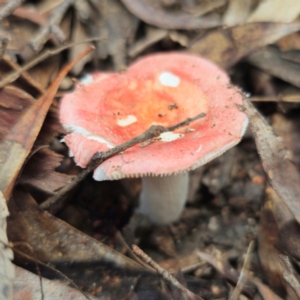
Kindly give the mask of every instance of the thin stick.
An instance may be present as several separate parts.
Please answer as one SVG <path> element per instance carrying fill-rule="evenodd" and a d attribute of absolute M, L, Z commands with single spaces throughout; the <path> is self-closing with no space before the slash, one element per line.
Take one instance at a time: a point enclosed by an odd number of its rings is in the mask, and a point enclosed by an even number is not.
<path fill-rule="evenodd" d="M 153 268 L 152 268 L 138 257 L 132 250 L 123 237 L 121 232 L 119 231 L 117 231 L 117 238 L 120 242 L 126 249 L 128 252 L 128 256 L 136 261 L 145 268 L 151 272 L 154 272 Z"/>
<path fill-rule="evenodd" d="M 10 0 L 1 8 L 0 13 L 0 21 L 1 21 L 8 16 L 19 6 L 25 1 L 23 0 Z"/>
<path fill-rule="evenodd" d="M 248 98 L 250 101 L 255 102 L 284 102 L 295 103 L 299 103 L 300 101 L 300 94 L 288 94 L 290 95 L 286 95 L 270 96 L 255 96 Z"/>
<path fill-rule="evenodd" d="M 146 263 L 156 270 L 159 275 L 167 282 L 182 292 L 182 296 L 183 296 L 188 299 L 194 300 L 199 299 L 197 300 L 204 299 L 199 296 L 193 293 L 185 287 L 174 277 L 164 269 L 161 267 L 155 262 L 145 253 L 136 245 L 132 245 L 133 252 L 139 257 Z"/>
<path fill-rule="evenodd" d="M 65 35 L 61 29 L 60 30 L 59 25 L 61 22 L 63 17 L 70 6 L 73 2 L 72 0 L 65 0 L 58 6 L 54 9 L 52 11 L 49 17 L 48 23 L 45 26 L 41 27 L 37 35 L 34 39 L 30 44 L 31 48 L 35 51 L 39 51 L 45 43 L 49 38 L 50 37 L 50 33 L 52 32 L 60 43 L 65 41 L 66 39 Z"/>
<path fill-rule="evenodd" d="M 158 125 L 154 125 L 150 127 L 147 131 L 136 137 L 128 141 L 105 152 L 100 152 L 95 154 L 87 168 L 82 171 L 70 184 L 59 190 L 57 194 L 51 197 L 40 205 L 40 208 L 48 211 L 51 213 L 56 213 L 62 206 L 63 204 L 62 200 L 59 204 L 58 201 L 61 199 L 84 179 L 97 167 L 103 162 L 109 158 L 119 153 L 124 151 L 129 148 L 136 145 L 159 136 L 162 133 L 168 131 L 172 131 L 179 128 L 183 126 L 189 125 L 193 121 L 205 117 L 206 113 L 202 113 L 192 118 L 189 118 L 184 121 L 177 124 L 169 127 L 165 127 Z"/>

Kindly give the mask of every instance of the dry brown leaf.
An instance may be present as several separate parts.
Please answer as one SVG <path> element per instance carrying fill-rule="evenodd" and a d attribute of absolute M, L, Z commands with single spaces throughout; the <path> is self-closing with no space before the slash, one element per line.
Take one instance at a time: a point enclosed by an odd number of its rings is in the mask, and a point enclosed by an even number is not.
<path fill-rule="evenodd" d="M 73 21 L 74 22 L 73 29 L 71 34 L 72 36 L 71 38 L 72 42 L 79 43 L 81 44 L 76 45 L 70 49 L 69 59 L 72 60 L 87 47 L 93 45 L 90 43 L 80 43 L 80 42 L 87 39 L 88 37 L 85 27 L 75 15 L 75 17 Z M 87 62 L 88 62 L 92 59 L 93 55 L 91 52 L 90 54 L 86 56 L 79 62 L 73 67 L 72 72 L 74 75 L 78 75 L 83 69 L 83 68 Z"/>
<path fill-rule="evenodd" d="M 32 33 L 38 28 L 37 24 L 27 20 L 13 16 L 10 16 L 6 19 L 8 20 L 6 25 L 3 29 L 3 31 L 1 35 L 4 36 L 3 35 L 9 39 L 9 43 L 7 48 L 7 52 L 12 56 L 16 55 L 14 54 L 19 54 L 27 45 L 32 36 Z"/>
<path fill-rule="evenodd" d="M 19 254 L 19 252 L 15 252 L 16 261 L 22 265 L 28 263 L 34 265 L 34 257 L 40 261 L 54 265 L 66 275 L 73 280 L 80 286 L 84 286 L 89 290 L 93 289 L 96 293 L 101 291 L 101 296 L 112 295 L 118 292 L 125 296 L 129 291 L 138 274 L 152 274 L 135 262 L 107 246 L 90 237 L 66 223 L 44 211 L 40 210 L 34 199 L 27 193 L 22 190 L 15 189 L 13 196 L 9 204 L 9 209 L 11 213 L 8 222 L 8 234 L 10 242 L 15 243 L 14 248 L 24 253 L 31 258 L 26 258 Z M 34 252 L 34 255 L 26 245 L 27 242 Z M 116 299 L 121 299 L 120 295 L 113 298 Z M 113 299 L 110 296 L 106 299 Z M 51 270 L 47 270 L 48 275 Z"/>
<path fill-rule="evenodd" d="M 35 99 L 30 95 L 18 88 L 13 86 L 7 86 L 0 90 L 0 141 L 2 141 L 9 132 L 13 126 L 17 123 L 24 111 L 29 108 L 35 103 Z"/>
<path fill-rule="evenodd" d="M 271 119 L 271 124 L 274 130 L 278 135 L 282 137 L 287 148 L 290 152 L 290 157 L 293 162 L 298 166 L 300 166 L 300 120 L 298 115 L 288 117 L 284 114 L 280 113 L 275 113 Z M 298 100 L 300 103 L 300 95 L 298 95 Z"/>
<path fill-rule="evenodd" d="M 270 46 L 259 50 L 252 54 L 247 57 L 247 61 L 253 65 L 267 73 L 272 75 L 292 84 L 297 87 L 300 87 L 300 79 L 299 75 L 300 71 L 300 65 L 282 58 L 281 53 L 277 48 Z"/>
<path fill-rule="evenodd" d="M 93 49 L 88 49 L 74 60 L 64 67 L 56 79 L 46 93 L 27 110 L 22 115 L 16 124 L 14 125 L 0 145 L 0 155 L 1 159 L 0 164 L 0 189 L 8 200 L 9 198 L 16 179 L 34 143 L 43 124 L 45 118 L 61 81 L 74 65 L 79 60 Z"/>
<path fill-rule="evenodd" d="M 99 58 L 105 59 L 108 55 L 112 55 L 115 70 L 121 70 L 127 66 L 126 59 L 126 50 L 127 44 L 130 44 L 134 37 L 138 23 L 138 19 L 127 10 L 120 1 L 115 0 L 105 1 L 98 1 L 92 0 L 96 8 L 97 8 L 96 23 L 91 30 L 93 36 L 101 38 L 101 40 L 97 42 L 97 53 Z"/>
<path fill-rule="evenodd" d="M 201 55 L 212 60 L 225 69 L 232 66 L 245 56 L 264 46 L 275 42 L 279 39 L 300 29 L 300 23 L 285 24 L 275 23 L 254 23 L 234 27 L 226 29 L 218 29 L 211 32 L 191 45 L 189 52 L 199 55 Z"/>
<path fill-rule="evenodd" d="M 35 80 L 30 76 L 28 72 L 22 72 L 22 73 L 13 83 L 13 85 L 21 89 L 30 94 L 35 98 L 36 98 L 42 95 L 45 91 L 39 82 Z M 8 74 L 9 72 L 19 70 L 22 68 L 8 56 L 4 56 L 0 61 L 0 74 L 1 78 Z"/>
<path fill-rule="evenodd" d="M 141 39 L 137 40 L 134 44 L 129 47 L 128 54 L 130 57 L 134 57 L 138 55 L 149 47 L 167 37 L 168 35 L 168 30 L 158 28 L 154 27 L 148 25 L 146 28 L 146 36 Z"/>
<path fill-rule="evenodd" d="M 219 260 L 211 255 L 203 252 L 198 252 L 198 256 L 203 260 L 209 263 L 223 275 L 232 281 L 236 283 L 238 280 L 239 275 L 240 275 L 238 271 L 233 268 L 228 262 L 224 262 L 220 260 Z M 264 299 L 267 300 L 284 300 L 278 296 L 272 291 L 269 289 L 270 288 L 262 283 L 261 283 L 256 280 L 252 280 L 248 278 L 246 283 L 244 286 L 243 291 L 247 293 L 249 295 L 253 294 L 253 291 L 251 291 L 250 287 L 252 288 L 254 283 L 254 285 L 260 284 L 259 285 L 259 291 L 262 291 L 261 295 L 266 295 L 269 297 Z"/>
<path fill-rule="evenodd" d="M 50 195 L 54 194 L 57 190 L 61 188 L 70 183 L 74 176 L 68 175 L 61 173 L 56 172 L 55 170 L 61 163 L 64 157 L 63 156 L 52 151 L 48 148 L 43 148 L 39 150 L 31 156 L 25 166 L 20 178 L 19 178 L 18 182 L 25 185 L 35 189 L 36 190 L 42 191 Z"/>
<path fill-rule="evenodd" d="M 300 13 L 300 1 L 296 0 L 285 0 L 284 2 L 281 0 L 261 0 L 259 5 L 249 17 L 247 21 L 250 22 L 280 22 L 287 23 L 296 20 Z"/>
<path fill-rule="evenodd" d="M 13 289 L 13 300 L 41 299 L 40 280 L 39 276 L 19 267 L 16 267 L 15 271 L 16 275 L 14 282 Z M 64 284 L 54 280 L 50 280 L 46 278 L 42 278 L 42 284 L 43 292 L 45 299 L 62 300 L 86 300 L 87 298 L 78 291 Z M 90 300 L 96 300 L 100 298 L 89 295 Z"/>
<path fill-rule="evenodd" d="M 55 78 L 59 72 L 59 68 L 61 64 L 61 57 L 59 56 L 53 56 L 40 63 L 36 66 L 35 65 L 32 69 L 28 70 L 28 72 L 32 77 L 33 78 L 40 83 L 43 88 L 48 88 L 50 84 Z"/>
<path fill-rule="evenodd" d="M 64 0 L 45 0 L 37 3 L 35 7 L 39 14 L 47 14 L 56 7 L 61 4 Z"/>
<path fill-rule="evenodd" d="M 279 228 L 285 224 L 294 219 L 292 215 L 280 199 L 274 190 L 270 186 L 266 190 L 266 196 L 264 205 L 261 210 L 260 215 L 260 221 L 258 235 L 258 255 L 267 279 L 268 283 L 275 292 L 282 290 L 283 286 L 282 275 L 283 268 L 279 261 L 278 257 L 281 252 L 276 246 L 277 246 Z"/>
<path fill-rule="evenodd" d="M 208 1 L 200 1 L 202 2 L 195 4 L 197 5 L 185 5 L 181 4 L 181 5 L 183 9 L 184 10 L 188 12 L 194 17 L 198 17 L 204 15 L 222 7 L 226 4 L 227 0 L 210 0 Z M 185 2 L 183 1 L 182 1 L 183 3 Z"/>
<path fill-rule="evenodd" d="M 288 158 L 288 152 L 284 146 L 282 139 L 275 134 L 272 129 L 249 101 L 245 98 L 244 103 L 244 109 L 250 120 L 250 127 L 253 133 L 258 152 L 262 161 L 262 165 L 270 183 L 281 199 L 296 219 L 299 224 L 300 222 L 300 204 L 299 200 L 300 192 L 300 175 L 297 171 L 296 167 L 292 164 Z"/>
<path fill-rule="evenodd" d="M 167 29 L 193 29 L 210 28 L 215 27 L 221 24 L 221 19 L 216 16 L 194 17 L 190 14 L 182 10 L 172 11 L 162 6 L 159 2 L 151 0 L 121 0 L 130 12 L 139 18 L 146 23 L 162 28 Z"/>
<path fill-rule="evenodd" d="M 296 50 L 300 50 L 300 36 L 299 32 L 296 32 L 284 37 L 281 39 L 276 43 L 280 50 L 283 51 Z"/>
<path fill-rule="evenodd" d="M 242 1 L 238 0 L 229 0 L 229 4 L 226 11 L 223 16 L 223 21 L 224 25 L 231 26 L 233 26 L 245 23 L 246 20 L 250 13 L 252 5 L 253 5 L 253 0 L 246 0 Z"/>

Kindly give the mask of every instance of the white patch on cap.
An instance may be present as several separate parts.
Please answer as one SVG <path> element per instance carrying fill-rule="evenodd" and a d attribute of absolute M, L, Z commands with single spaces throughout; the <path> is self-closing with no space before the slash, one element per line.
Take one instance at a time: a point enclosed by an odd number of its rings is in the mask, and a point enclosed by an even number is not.
<path fill-rule="evenodd" d="M 81 134 L 88 139 L 97 141 L 100 143 L 105 144 L 108 148 L 112 148 L 116 146 L 115 145 L 105 138 L 95 134 L 91 133 L 84 128 L 76 125 L 70 124 L 64 124 L 63 126 L 66 130 L 68 132 L 78 133 Z"/>
<path fill-rule="evenodd" d="M 174 133 L 170 131 L 166 131 L 168 132 L 164 132 L 159 135 L 160 140 L 166 142 L 170 142 L 178 139 L 179 138 L 183 137 L 184 136 L 183 134 L 175 133 Z"/>
<path fill-rule="evenodd" d="M 122 127 L 125 127 L 134 123 L 138 120 L 137 119 L 134 115 L 129 115 L 125 118 L 121 119 L 120 118 L 117 122 L 118 125 Z"/>
<path fill-rule="evenodd" d="M 177 87 L 180 83 L 180 78 L 177 76 L 169 72 L 164 72 L 160 74 L 158 78 L 161 84 L 165 86 L 172 87 Z"/>
<path fill-rule="evenodd" d="M 104 166 L 102 165 L 101 165 L 97 167 L 94 172 L 93 177 L 96 181 L 113 180 L 118 180 L 124 178 L 130 177 L 130 175 L 128 174 L 124 174 L 119 167 L 114 170 L 108 175 L 106 170 Z"/>
<path fill-rule="evenodd" d="M 84 75 L 84 76 L 80 78 L 80 82 L 84 85 L 87 85 L 93 82 L 94 80 L 93 76 L 91 74 L 88 74 Z"/>
<path fill-rule="evenodd" d="M 94 172 L 93 177 L 96 181 L 99 181 L 110 180 L 107 175 L 106 172 L 105 168 L 104 167 L 100 165 L 100 166 L 96 168 Z"/>

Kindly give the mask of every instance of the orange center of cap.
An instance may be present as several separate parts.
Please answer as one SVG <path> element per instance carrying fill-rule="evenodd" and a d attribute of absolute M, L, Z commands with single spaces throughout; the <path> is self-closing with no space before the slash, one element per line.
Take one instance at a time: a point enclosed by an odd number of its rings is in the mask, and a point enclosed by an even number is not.
<path fill-rule="evenodd" d="M 198 87 L 187 79 L 181 78 L 177 75 L 167 71 L 156 74 L 151 78 L 132 78 L 124 77 L 119 86 L 114 88 L 109 94 L 101 120 L 101 124 L 119 136 L 125 141 L 134 137 L 142 133 L 154 124 L 161 125 L 167 127 L 178 123 L 202 113 L 206 113 L 208 108 L 208 101 L 204 95 Z M 188 126 L 193 128 L 193 125 L 202 123 L 204 119 L 200 119 Z M 182 128 L 178 131 L 183 132 L 184 128 Z"/>

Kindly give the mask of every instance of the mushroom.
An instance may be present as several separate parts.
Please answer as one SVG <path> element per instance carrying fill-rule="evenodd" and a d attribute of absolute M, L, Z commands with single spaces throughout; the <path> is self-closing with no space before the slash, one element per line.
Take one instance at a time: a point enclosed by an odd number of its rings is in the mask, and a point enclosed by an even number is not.
<path fill-rule="evenodd" d="M 103 162 L 94 172 L 94 179 L 100 181 L 136 177 L 142 177 L 142 188 L 139 207 L 137 211 L 148 216 L 152 222 L 159 224 L 168 224 L 179 219 L 184 206 L 188 190 L 188 172 L 210 161 L 238 143 L 246 130 L 248 122 L 246 115 L 237 108 L 237 104 L 242 104 L 242 92 L 230 84 L 228 76 L 213 63 L 203 58 L 191 55 L 178 53 L 164 53 L 147 56 L 132 64 L 124 74 L 108 74 L 98 73 L 94 75 L 84 84 L 77 86 L 74 92 L 63 97 L 60 109 L 60 118 L 64 127 L 69 133 L 64 139 L 79 166 L 86 167 L 95 153 L 107 150 L 129 140 L 145 131 L 153 124 L 168 126 L 178 123 L 201 113 L 206 113 L 205 117 L 192 122 L 189 126 L 170 132 L 164 132 L 156 139 L 145 144 L 135 146 Z"/>

